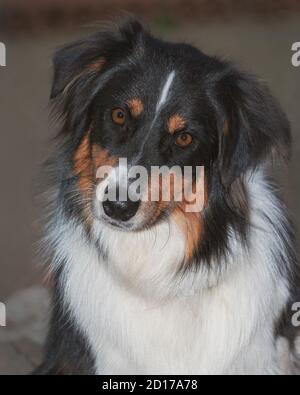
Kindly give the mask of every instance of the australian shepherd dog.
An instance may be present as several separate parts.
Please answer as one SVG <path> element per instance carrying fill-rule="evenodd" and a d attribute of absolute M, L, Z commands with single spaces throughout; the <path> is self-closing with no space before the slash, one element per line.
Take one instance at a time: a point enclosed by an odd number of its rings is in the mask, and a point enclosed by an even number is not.
<path fill-rule="evenodd" d="M 54 73 L 51 100 L 59 120 L 60 129 L 45 178 L 52 183 L 47 192 L 48 220 L 43 242 L 48 258 L 53 287 L 53 310 L 44 361 L 36 373 L 47 374 L 274 374 L 292 373 L 297 356 L 296 337 L 290 321 L 291 304 L 297 302 L 297 264 L 293 236 L 285 207 L 277 193 L 270 175 L 272 162 L 288 158 L 291 138 L 289 124 L 284 113 L 265 85 L 228 62 L 208 55 L 187 44 L 166 42 L 154 37 L 136 20 L 129 18 L 117 25 L 59 49 L 54 57 Z M 186 197 L 177 200 L 173 189 L 168 200 L 161 197 L 166 190 L 161 177 L 152 185 L 152 168 L 174 168 L 191 168 L 189 183 L 193 192 L 199 183 L 198 193 L 202 195 L 201 210 L 191 210 Z M 125 161 L 128 169 L 138 166 L 146 170 L 148 192 L 140 185 L 131 196 L 128 189 L 139 179 L 125 172 Z M 169 180 L 170 190 L 180 176 L 177 172 Z M 158 199 L 151 199 L 149 191 L 158 190 Z M 205 169 L 201 177 L 196 170 L 197 166 Z M 99 169 L 107 169 L 105 176 L 99 176 Z M 182 175 L 182 189 L 188 176 Z"/>

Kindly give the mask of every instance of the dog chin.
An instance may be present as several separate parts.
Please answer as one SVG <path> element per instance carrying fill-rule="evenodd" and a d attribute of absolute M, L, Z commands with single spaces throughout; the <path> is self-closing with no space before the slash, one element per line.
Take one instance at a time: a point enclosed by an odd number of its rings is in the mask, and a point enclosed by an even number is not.
<path fill-rule="evenodd" d="M 147 225 L 143 223 L 133 221 L 123 222 L 114 220 L 103 215 L 99 218 L 97 218 L 99 222 L 107 226 L 111 229 L 119 231 L 128 232 L 137 232 L 145 230 L 147 227 Z"/>

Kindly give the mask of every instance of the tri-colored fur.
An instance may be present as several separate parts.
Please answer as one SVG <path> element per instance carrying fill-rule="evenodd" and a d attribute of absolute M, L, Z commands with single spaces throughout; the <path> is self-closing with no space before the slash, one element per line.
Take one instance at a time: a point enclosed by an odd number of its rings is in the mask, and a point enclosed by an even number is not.
<path fill-rule="evenodd" d="M 105 30 L 59 50 L 54 58 L 53 105 L 62 120 L 58 151 L 54 154 L 51 166 L 54 179 L 50 201 L 51 213 L 44 244 L 47 255 L 52 256 L 51 271 L 54 283 L 52 320 L 46 350 L 45 360 L 38 372 L 42 374 L 257 374 L 279 374 L 292 371 L 297 357 L 296 334 L 288 315 L 291 311 L 290 304 L 297 301 L 299 288 L 298 272 L 293 236 L 284 204 L 276 194 L 269 177 L 271 157 L 275 152 L 277 160 L 289 151 L 290 139 L 289 124 L 279 105 L 264 85 L 231 64 L 207 55 L 187 44 L 168 43 L 155 38 L 136 21 L 130 20 L 111 30 Z M 187 212 L 187 199 L 175 201 L 176 176 L 170 180 L 170 186 L 151 185 L 151 170 L 153 166 L 205 168 L 205 178 L 201 193 L 205 196 L 203 210 L 196 212 Z M 142 165 L 149 174 L 149 192 L 158 192 L 159 199 L 155 201 L 112 200 L 100 201 L 95 193 L 116 180 L 113 171 L 122 172 L 121 158 L 126 158 L 129 168 Z M 97 179 L 97 169 L 102 166 L 110 166 L 111 172 L 102 179 Z M 169 187 L 171 199 L 164 202 L 161 194 Z M 193 191 L 198 178 L 193 174 Z M 282 354 L 289 365 L 282 366 Z M 119 179 L 118 189 L 125 187 Z"/>

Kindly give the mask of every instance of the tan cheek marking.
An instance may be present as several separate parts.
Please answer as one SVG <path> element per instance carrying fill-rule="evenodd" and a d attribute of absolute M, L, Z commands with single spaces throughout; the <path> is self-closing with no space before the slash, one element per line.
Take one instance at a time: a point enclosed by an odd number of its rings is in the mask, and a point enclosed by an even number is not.
<path fill-rule="evenodd" d="M 170 134 L 173 134 L 177 131 L 184 128 L 186 124 L 186 122 L 183 117 L 182 117 L 178 114 L 176 114 L 169 118 L 168 123 L 168 130 Z"/>
<path fill-rule="evenodd" d="M 182 182 L 181 177 L 176 181 L 176 174 L 171 173 L 168 183 L 164 182 L 161 175 L 159 176 L 158 185 L 156 182 L 151 183 L 151 178 L 149 178 L 148 191 L 148 202 L 145 206 L 145 210 L 151 210 L 151 217 L 150 221 L 148 225 L 150 226 L 156 223 L 156 222 L 164 211 L 170 207 L 174 202 L 176 193 L 178 193 L 178 188 L 182 189 Z M 152 201 L 153 196 L 157 197 L 159 201 Z M 169 200 L 163 200 L 163 198 L 167 198 Z M 155 181 L 158 179 L 155 177 Z"/>
<path fill-rule="evenodd" d="M 97 171 L 100 167 L 104 166 L 106 167 L 107 166 L 113 168 L 117 164 L 118 158 L 114 156 L 111 156 L 107 150 L 102 148 L 95 144 L 92 148 L 93 165 L 95 173 L 95 179 L 96 177 L 95 183 L 98 185 L 105 179 L 101 178 L 97 178 Z"/>
<path fill-rule="evenodd" d="M 90 154 L 89 137 L 90 133 L 89 131 L 83 139 L 75 153 L 74 158 L 74 170 L 75 174 L 79 177 L 78 183 L 79 189 L 82 193 L 86 195 L 91 186 L 92 180 L 92 163 Z"/>
<path fill-rule="evenodd" d="M 156 222 L 160 217 L 163 211 L 164 211 L 168 208 L 169 204 L 169 202 L 161 201 L 157 201 L 159 202 L 154 202 L 152 208 L 151 219 L 149 223 L 149 226 L 151 226 L 155 224 Z"/>
<path fill-rule="evenodd" d="M 92 201 L 95 177 L 97 169 L 101 166 L 114 166 L 118 160 L 114 157 L 109 155 L 108 151 L 96 145 L 90 146 L 89 139 L 90 135 L 90 131 L 88 131 L 76 151 L 73 158 L 73 164 L 74 172 L 78 177 L 78 188 L 84 199 L 83 213 L 88 227 L 91 227 L 92 223 Z"/>
<path fill-rule="evenodd" d="M 175 180 L 176 176 L 172 174 L 169 186 L 164 183 L 164 188 L 171 188 L 168 192 L 170 195 L 171 201 L 175 205 L 171 216 L 180 228 L 186 237 L 185 262 L 188 262 L 192 259 L 194 252 L 198 245 L 201 239 L 203 226 L 203 220 L 200 212 L 186 212 L 186 206 L 194 203 L 192 202 L 174 202 L 174 194 L 176 193 L 175 184 L 177 188 L 183 187 L 183 183 Z M 160 177 L 159 185 L 152 185 L 151 181 L 149 178 L 148 193 L 148 202 L 144 204 L 144 210 L 147 211 L 151 210 L 151 218 L 148 224 L 150 226 L 154 225 L 160 216 L 162 212 L 170 206 L 170 202 L 162 200 L 162 180 Z M 207 207 L 208 203 L 208 194 L 207 179 L 205 176 L 204 189 L 204 207 Z M 155 192 L 158 187 L 159 202 L 151 202 L 151 193 L 153 192 L 157 196 Z M 196 193 L 196 188 L 193 184 L 193 193 Z"/>
<path fill-rule="evenodd" d="M 185 235 L 186 239 L 185 262 L 189 262 L 192 258 L 195 251 L 200 241 L 202 236 L 203 224 L 203 220 L 201 212 L 187 212 L 185 207 L 193 202 L 188 202 L 184 201 L 180 202 L 176 205 L 172 215 L 175 221 Z M 205 175 L 204 184 L 204 208 L 208 207 L 208 187 L 207 178 Z M 197 186 L 193 185 L 193 193 L 197 192 L 196 191 L 196 187 Z"/>
<path fill-rule="evenodd" d="M 95 171 L 97 171 L 98 168 L 102 166 L 109 166 L 113 167 L 117 163 L 117 159 L 115 156 L 111 156 L 107 150 L 102 148 L 95 144 L 92 148 L 92 154 Z"/>
<path fill-rule="evenodd" d="M 90 130 L 88 132 L 80 144 L 74 155 L 73 162 L 74 173 L 78 176 L 78 188 L 80 192 L 84 199 L 83 212 L 88 228 L 90 228 L 92 224 L 91 205 L 92 192 L 93 178 L 93 167 L 91 157 L 90 146 L 89 142 Z"/>
<path fill-rule="evenodd" d="M 141 100 L 137 98 L 130 100 L 127 104 L 130 110 L 131 114 L 134 118 L 138 117 L 144 110 L 144 106 Z"/>
<path fill-rule="evenodd" d="M 185 211 L 184 204 L 179 204 L 175 209 L 172 215 L 174 220 L 182 231 L 186 238 L 185 255 L 185 262 L 189 262 L 192 258 L 195 250 L 201 238 L 202 232 L 202 219 L 200 213 L 190 213 Z"/>
<path fill-rule="evenodd" d="M 151 177 L 149 177 L 148 182 L 148 187 L 147 192 L 148 192 L 146 201 L 142 203 L 141 209 L 145 214 L 148 219 L 148 226 L 154 225 L 161 215 L 162 212 L 169 206 L 170 202 L 162 200 L 163 196 L 162 195 L 162 181 L 160 176 L 158 185 L 156 185 L 156 182 L 151 183 Z M 155 195 L 158 201 L 153 200 Z"/>

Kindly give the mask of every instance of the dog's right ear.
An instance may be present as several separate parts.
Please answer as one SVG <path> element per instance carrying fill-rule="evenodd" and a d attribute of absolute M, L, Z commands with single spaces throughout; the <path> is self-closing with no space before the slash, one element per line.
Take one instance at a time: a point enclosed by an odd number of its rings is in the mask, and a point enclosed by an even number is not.
<path fill-rule="evenodd" d="M 62 48 L 56 52 L 53 60 L 54 72 L 53 83 L 50 97 L 53 99 L 57 97 L 65 91 L 83 73 L 85 69 L 88 74 L 88 65 L 95 65 L 94 69 L 96 72 L 96 65 L 98 64 L 99 72 L 101 64 L 104 65 L 105 59 L 103 55 L 100 57 L 98 53 L 98 58 L 97 60 L 95 43 L 92 37 L 88 38 L 88 39 L 76 42 Z"/>
<path fill-rule="evenodd" d="M 119 61 L 131 53 L 139 43 L 143 34 L 144 30 L 142 26 L 137 20 L 131 19 L 127 19 L 114 28 L 110 28 L 93 35 L 85 39 L 72 43 L 58 50 L 55 55 L 53 60 L 54 68 L 54 75 L 51 93 L 51 99 L 55 99 L 63 93 L 67 91 L 69 87 L 77 82 L 86 75 L 96 74 L 100 72 L 110 65 Z"/>

